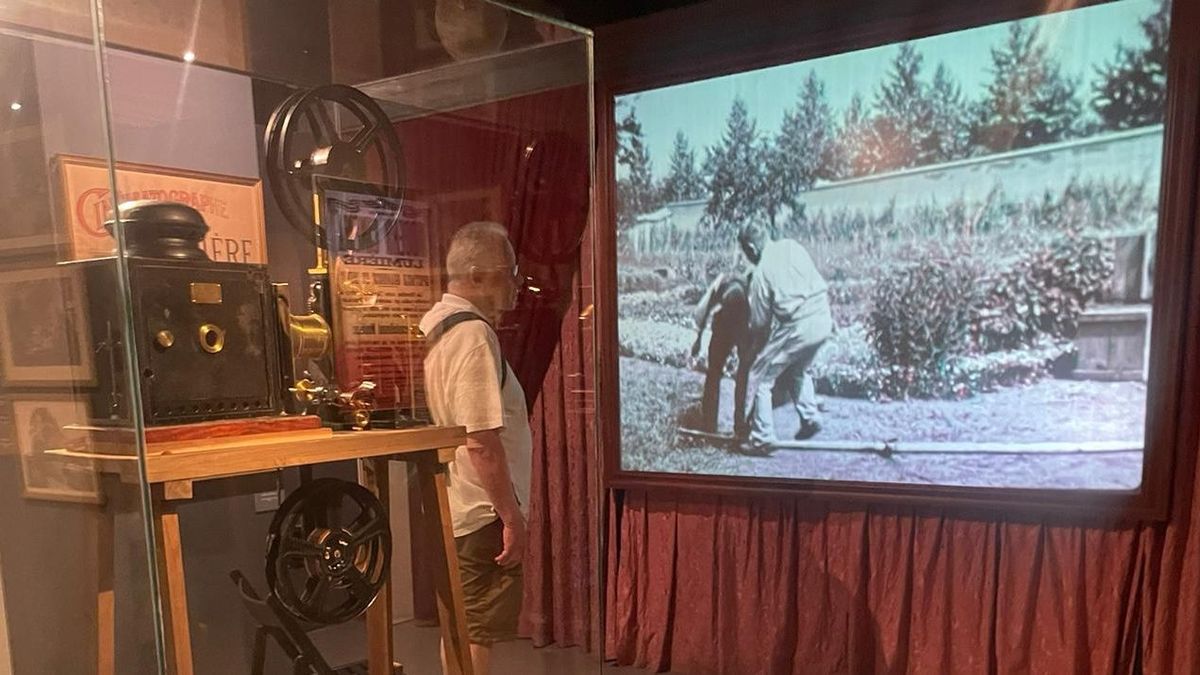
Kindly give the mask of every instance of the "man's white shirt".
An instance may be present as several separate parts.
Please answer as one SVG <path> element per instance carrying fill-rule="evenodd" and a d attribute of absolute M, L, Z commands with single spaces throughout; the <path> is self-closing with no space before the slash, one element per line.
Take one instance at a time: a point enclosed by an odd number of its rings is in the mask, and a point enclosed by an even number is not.
<path fill-rule="evenodd" d="M 499 431 L 515 493 L 523 511 L 528 510 L 532 457 L 532 442 L 524 391 L 511 369 L 501 392 L 502 371 L 500 346 L 494 332 L 482 321 L 465 321 L 434 341 L 425 358 L 424 369 L 427 404 L 434 423 L 443 426 L 464 426 L 469 433 L 491 430 Z M 495 508 L 482 485 L 465 445 L 458 447 L 455 460 L 448 465 L 448 494 L 454 537 L 465 536 L 497 520 Z M 448 293 L 421 319 L 420 328 L 427 336 L 448 316 L 466 311 L 483 316 L 479 309 L 463 298 Z"/>

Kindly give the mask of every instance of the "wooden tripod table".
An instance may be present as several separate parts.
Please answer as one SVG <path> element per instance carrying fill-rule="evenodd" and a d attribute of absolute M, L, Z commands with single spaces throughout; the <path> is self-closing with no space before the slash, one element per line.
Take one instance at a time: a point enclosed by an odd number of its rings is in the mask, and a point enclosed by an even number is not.
<path fill-rule="evenodd" d="M 416 464 L 424 516 L 416 531 L 431 539 L 438 610 L 448 675 L 472 675 L 461 581 L 446 493 L 446 464 L 453 460 L 456 448 L 465 442 L 465 430 L 460 427 L 421 427 L 413 429 L 345 432 L 318 429 L 300 434 L 270 434 L 172 443 L 169 450 L 158 452 L 152 445 L 145 459 L 145 476 L 152 489 L 156 552 L 168 669 L 173 675 L 194 675 L 181 536 L 175 503 L 192 498 L 192 482 L 269 472 L 286 468 L 358 459 L 360 483 L 372 491 L 389 511 L 388 462 L 401 461 Z M 369 675 L 393 675 L 392 597 L 390 579 L 366 613 Z M 99 675 L 111 675 L 115 671 L 112 554 L 101 557 L 101 583 L 98 599 Z M 123 484 L 139 483 L 137 457 L 58 450 L 50 452 L 72 461 L 88 462 L 98 473 L 115 475 Z M 112 536 L 112 508 L 107 511 L 108 535 Z"/>

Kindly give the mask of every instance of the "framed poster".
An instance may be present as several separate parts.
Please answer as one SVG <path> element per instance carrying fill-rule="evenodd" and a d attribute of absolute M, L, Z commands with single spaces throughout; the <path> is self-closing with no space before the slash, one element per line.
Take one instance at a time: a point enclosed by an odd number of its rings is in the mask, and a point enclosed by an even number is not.
<path fill-rule="evenodd" d="M 213 262 L 266 263 L 265 223 L 261 181 L 256 178 L 247 178 L 120 162 L 116 166 L 119 201 L 152 199 L 185 203 L 199 211 L 209 226 L 209 232 L 202 245 Z M 65 155 L 55 157 L 59 187 L 61 224 L 70 259 L 82 259 L 112 255 L 116 244 L 103 225 L 113 212 L 107 163 L 99 159 Z"/>
<path fill-rule="evenodd" d="M 425 411 L 423 373 L 424 345 L 417 323 L 439 296 L 440 281 L 431 243 L 429 205 L 408 195 L 400 204 L 381 204 L 380 198 L 356 189 L 355 183 L 322 178 L 317 181 L 322 203 L 322 222 L 331 236 L 330 283 L 335 342 L 335 372 L 344 391 L 366 380 L 375 383 L 375 401 L 380 408 L 393 408 L 416 417 Z M 376 218 L 390 218 L 396 207 L 401 211 L 395 223 L 365 250 L 342 251 L 336 244 L 341 233 L 350 233 L 371 227 Z"/>
<path fill-rule="evenodd" d="M 1054 512 L 1162 518 L 1169 502 L 1171 467 L 1178 453 L 1193 451 L 1195 424 L 1181 407 L 1198 367 L 1184 348 L 1185 320 L 1200 299 L 1191 285 L 1196 160 L 1175 146 L 1190 143 L 1200 98 L 1196 82 L 1167 78 L 1197 65 L 1193 48 L 1169 49 L 1171 3 L 1156 0 L 1120 0 L 1033 16 L 957 15 L 914 35 L 894 26 L 843 27 L 821 43 L 734 61 L 680 62 L 611 77 L 600 97 L 603 151 L 597 283 L 604 335 L 601 387 L 606 475 L 611 485 L 779 492 L 869 502 L 981 505 Z"/>
<path fill-rule="evenodd" d="M 60 267 L 38 268 L 0 273 L 0 380 L 5 386 L 86 385 L 94 384 L 95 374 L 89 327 L 84 311 L 81 279 L 77 271 Z"/>
<path fill-rule="evenodd" d="M 67 395 L 40 395 L 23 398 L 9 398 L 14 441 L 19 455 L 23 482 L 23 493 L 27 498 L 100 504 L 103 500 L 98 474 L 87 464 L 46 453 L 82 443 L 86 439 L 74 438 L 86 432 L 67 430 L 68 425 L 87 424 L 89 414 L 87 402 Z"/>

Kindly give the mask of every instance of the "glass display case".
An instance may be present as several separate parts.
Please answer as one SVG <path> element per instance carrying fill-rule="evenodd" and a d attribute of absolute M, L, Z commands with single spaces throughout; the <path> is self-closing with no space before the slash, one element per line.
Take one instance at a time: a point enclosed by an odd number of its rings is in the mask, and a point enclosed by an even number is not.
<path fill-rule="evenodd" d="M 7 452 L 0 453 L 0 513 L 11 529 L 0 547 L 0 673 L 286 673 L 297 658 L 317 673 L 355 663 L 373 673 L 391 672 L 393 660 L 413 672 L 470 672 L 445 485 L 464 430 L 433 425 L 422 364 L 429 344 L 419 322 L 449 287 L 446 259 L 455 231 L 472 221 L 501 224 L 516 253 L 512 308 L 492 323 L 511 377 L 522 386 L 532 429 L 531 490 L 522 502 L 530 527 L 521 633 L 538 643 L 590 644 L 598 610 L 599 477 L 579 455 L 594 452 L 591 248 L 585 243 L 593 178 L 592 43 L 585 30 L 480 0 L 261 3 L 242 0 L 17 0 L 0 6 L 0 154 L 0 190 L 10 207 L 0 225 L 0 427 Z M 585 634 L 563 638 L 552 586 L 564 574 L 574 578 Z M 576 671 L 599 670 L 598 663 L 582 657 Z"/>

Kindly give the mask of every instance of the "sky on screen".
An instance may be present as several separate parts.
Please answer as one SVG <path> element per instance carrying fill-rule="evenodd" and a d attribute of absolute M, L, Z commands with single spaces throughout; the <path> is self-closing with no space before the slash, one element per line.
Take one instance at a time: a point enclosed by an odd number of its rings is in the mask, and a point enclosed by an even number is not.
<path fill-rule="evenodd" d="M 704 148 L 717 144 L 724 128 L 725 118 L 736 96 L 744 99 L 761 132 L 775 133 L 786 109 L 794 103 L 802 81 L 811 69 L 824 81 L 828 98 L 837 120 L 855 92 L 868 104 L 900 46 L 894 44 L 626 95 L 618 98 L 618 116 L 624 115 L 624 106 L 633 105 L 642 124 L 655 175 L 660 177 L 668 166 L 676 132 L 683 130 L 701 162 Z M 1037 22 L 1051 54 L 1057 56 L 1065 75 L 1081 80 L 1081 98 L 1087 99 L 1096 68 L 1112 58 L 1119 43 L 1141 46 L 1144 42 L 1138 20 L 1155 12 L 1157 0 L 1124 0 L 1025 20 Z M 923 56 L 927 82 L 939 62 L 944 63 L 970 99 L 979 99 L 990 77 L 991 48 L 1002 44 L 1008 32 L 1007 22 L 917 40 L 913 42 Z"/>

